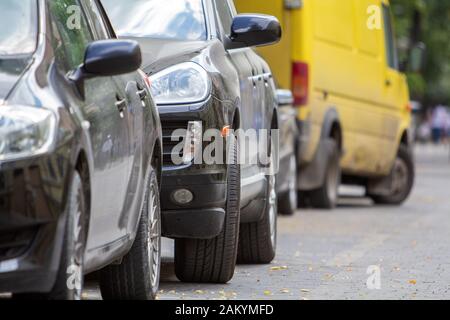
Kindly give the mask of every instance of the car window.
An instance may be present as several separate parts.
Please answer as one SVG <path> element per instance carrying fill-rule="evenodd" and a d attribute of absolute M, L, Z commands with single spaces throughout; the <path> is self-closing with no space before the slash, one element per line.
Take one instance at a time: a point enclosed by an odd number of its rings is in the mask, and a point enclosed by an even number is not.
<path fill-rule="evenodd" d="M 223 30 L 227 35 L 231 32 L 231 28 L 233 20 L 234 15 L 227 0 L 215 0 L 215 2 L 217 13 L 221 23 Z"/>
<path fill-rule="evenodd" d="M 383 5 L 383 15 L 385 31 L 386 51 L 388 64 L 390 68 L 398 70 L 398 58 L 397 51 L 394 38 L 394 31 L 393 27 L 392 18 L 389 6 Z"/>
<path fill-rule="evenodd" d="M 84 7 L 86 11 L 86 15 L 91 27 L 95 32 L 98 40 L 110 39 L 112 36 L 109 31 L 105 23 L 103 15 L 100 11 L 98 5 L 95 0 L 81 0 Z"/>
<path fill-rule="evenodd" d="M 143 37 L 163 39 L 184 40 L 206 40 L 207 32 L 205 17 L 202 0 L 130 0 L 126 1 L 120 0 L 100 0 L 111 21 L 113 28 L 118 36 L 127 37 Z"/>
<path fill-rule="evenodd" d="M 0 19 L 1 23 L 0 32 L 0 56 L 8 56 L 15 55 L 30 54 L 34 52 L 37 44 L 38 18 L 37 7 L 37 0 L 23 0 L 19 1 L 15 0 L 0 0 Z"/>
<path fill-rule="evenodd" d="M 49 1 L 50 10 L 53 24 L 56 30 L 57 35 L 60 39 L 59 49 L 63 49 L 64 53 L 58 52 L 57 57 L 64 59 L 64 63 L 66 71 L 74 70 L 75 69 L 84 62 L 85 51 L 89 43 L 93 41 L 93 38 L 88 26 L 84 12 L 80 4 L 77 0 L 58 0 L 58 1 Z"/>

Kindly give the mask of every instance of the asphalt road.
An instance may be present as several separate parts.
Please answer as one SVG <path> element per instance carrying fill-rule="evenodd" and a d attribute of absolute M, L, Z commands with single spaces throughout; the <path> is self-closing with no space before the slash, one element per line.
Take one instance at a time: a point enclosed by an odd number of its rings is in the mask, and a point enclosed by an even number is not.
<path fill-rule="evenodd" d="M 297 212 L 294 217 L 280 217 L 279 224 L 278 251 L 276 259 L 271 265 L 238 266 L 233 280 L 227 285 L 186 284 L 178 282 L 173 272 L 171 241 L 166 243 L 161 288 L 159 299 L 437 299 L 450 299 L 450 161 L 448 147 L 418 147 L 416 151 L 417 165 L 417 179 L 415 188 L 410 200 L 401 207 L 390 207 L 374 206 L 371 201 L 360 196 L 361 190 L 343 187 L 339 208 L 335 211 L 303 210 Z M 90 283 L 84 295 L 85 299 L 99 299 L 100 295 L 94 283 Z M 372 289 L 367 286 L 369 266 L 376 273 L 371 277 Z"/>

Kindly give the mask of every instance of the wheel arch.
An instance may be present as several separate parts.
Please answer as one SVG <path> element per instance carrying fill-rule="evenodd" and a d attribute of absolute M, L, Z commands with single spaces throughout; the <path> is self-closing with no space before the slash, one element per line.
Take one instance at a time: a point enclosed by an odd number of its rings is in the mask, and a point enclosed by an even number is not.
<path fill-rule="evenodd" d="M 157 177 L 159 186 L 161 189 L 162 179 L 162 144 L 160 140 L 156 138 L 156 140 L 153 147 L 152 154 L 151 163 L 157 172 Z"/>
<path fill-rule="evenodd" d="M 237 130 L 241 128 L 241 117 L 239 108 L 236 108 L 233 114 L 232 121 L 232 128 L 233 130 Z"/>
<path fill-rule="evenodd" d="M 331 138 L 337 142 L 340 151 L 343 152 L 343 130 L 339 115 L 336 108 L 332 107 L 325 115 L 322 128 L 322 132 L 321 139 L 326 139 Z"/>
<path fill-rule="evenodd" d="M 408 129 L 404 129 L 401 134 L 400 137 L 400 139 L 399 146 L 403 145 L 407 147 L 409 147 L 410 146 L 409 131 Z"/>
<path fill-rule="evenodd" d="M 89 163 L 88 159 L 87 154 L 84 149 L 80 149 L 77 156 L 75 164 L 75 170 L 77 171 L 81 178 L 83 186 L 83 191 L 86 203 L 86 215 L 87 213 L 86 222 L 87 230 L 89 230 L 89 224 L 91 213 L 92 194 L 91 193 L 91 176 L 89 168 Z"/>

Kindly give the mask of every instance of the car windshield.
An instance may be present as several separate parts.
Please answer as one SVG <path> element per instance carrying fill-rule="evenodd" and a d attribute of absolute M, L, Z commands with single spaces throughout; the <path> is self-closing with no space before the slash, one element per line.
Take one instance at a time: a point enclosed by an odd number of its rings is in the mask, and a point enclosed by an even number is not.
<path fill-rule="evenodd" d="M 143 37 L 163 39 L 184 40 L 206 40 L 206 26 L 202 0 L 130 0 L 126 1 L 120 0 L 101 0 L 117 34 L 122 37 Z"/>
<path fill-rule="evenodd" d="M 36 0 L 0 0 L 0 58 L 18 55 L 29 54 L 33 53 L 36 49 L 38 25 L 37 20 L 37 4 Z"/>

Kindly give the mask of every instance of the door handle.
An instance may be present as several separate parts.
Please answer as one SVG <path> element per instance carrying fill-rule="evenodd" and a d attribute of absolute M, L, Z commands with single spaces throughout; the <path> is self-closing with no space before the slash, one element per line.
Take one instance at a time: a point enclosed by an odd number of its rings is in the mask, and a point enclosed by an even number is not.
<path fill-rule="evenodd" d="M 145 100 L 147 98 L 148 94 L 147 90 L 139 84 L 137 84 L 137 88 L 138 88 L 137 94 L 141 100 Z"/>
<path fill-rule="evenodd" d="M 122 99 L 118 94 L 116 97 L 116 101 L 115 105 L 117 108 L 120 114 L 120 117 L 123 118 L 124 116 L 124 112 L 127 106 L 127 104 L 126 99 Z"/>
<path fill-rule="evenodd" d="M 144 89 L 137 91 L 137 94 L 141 100 L 145 100 L 146 99 L 148 94 L 146 90 Z"/>

